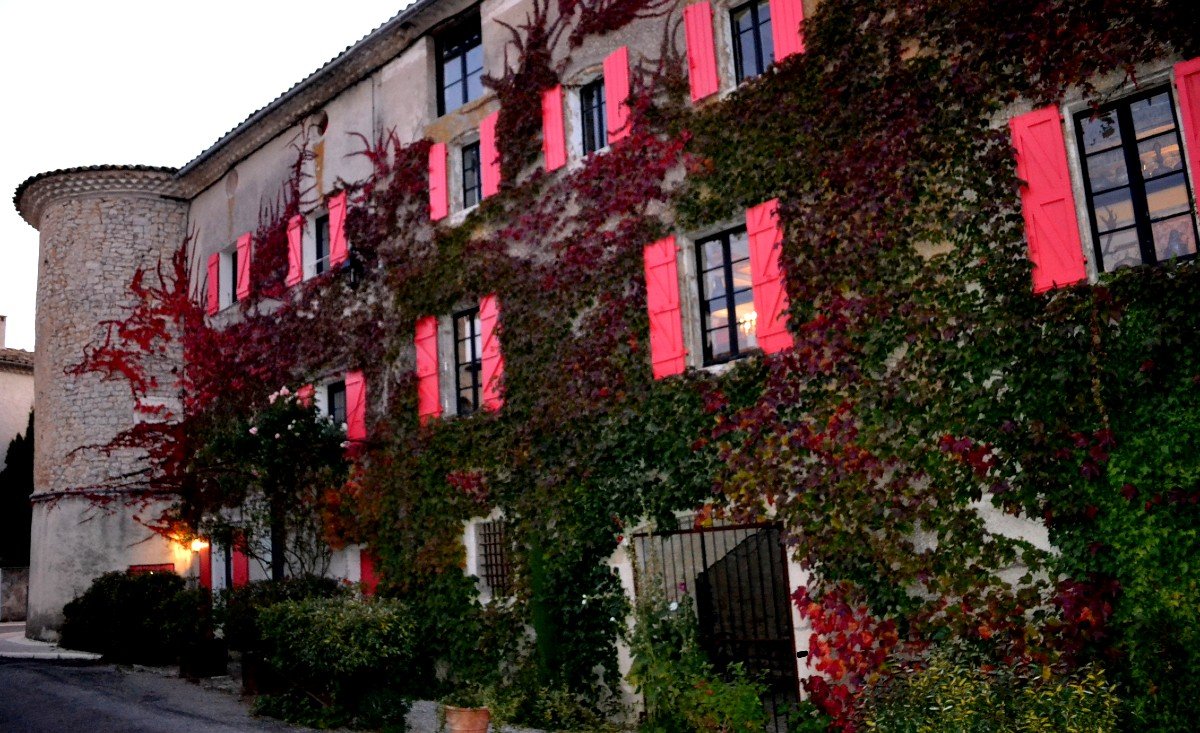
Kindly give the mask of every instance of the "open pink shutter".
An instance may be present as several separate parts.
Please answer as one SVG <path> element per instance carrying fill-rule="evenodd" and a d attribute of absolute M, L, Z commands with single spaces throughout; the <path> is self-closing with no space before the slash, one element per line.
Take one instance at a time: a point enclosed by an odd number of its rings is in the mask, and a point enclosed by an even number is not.
<path fill-rule="evenodd" d="M 1016 154 L 1016 175 L 1022 181 L 1021 198 L 1030 258 L 1033 264 L 1033 292 L 1043 292 L 1051 288 L 1076 283 L 1086 278 L 1086 268 L 1080 238 L 1060 113 L 1056 107 L 1048 106 L 1014 118 L 1009 122 Z"/>
<path fill-rule="evenodd" d="M 497 410 L 504 404 L 501 391 L 504 363 L 498 333 L 500 307 L 496 294 L 490 294 L 480 301 L 480 320 L 482 340 L 481 368 L 482 390 L 482 400 L 484 408 L 490 410 Z"/>
<path fill-rule="evenodd" d="M 303 265 L 302 235 L 304 222 L 304 216 L 297 214 L 290 218 L 287 231 L 288 241 L 288 273 L 286 281 L 287 286 L 293 286 L 301 282 L 304 278 Z"/>
<path fill-rule="evenodd" d="M 1177 63 L 1174 68 L 1176 87 L 1178 91 L 1178 100 L 1182 116 L 1182 128 L 1190 171 L 1193 190 L 1200 190 L 1200 57 Z"/>
<path fill-rule="evenodd" d="M 345 262 L 348 257 L 348 244 L 345 226 L 347 206 L 346 192 L 342 191 L 330 198 L 328 204 L 330 235 L 330 266 L 335 268 Z"/>
<path fill-rule="evenodd" d="M 207 545 L 197 552 L 199 564 L 198 571 L 198 581 L 201 588 L 208 590 L 212 590 L 212 550 L 211 545 Z"/>
<path fill-rule="evenodd" d="M 442 409 L 440 397 L 438 347 L 437 338 L 437 317 L 428 316 L 418 319 L 415 330 L 416 370 L 418 385 L 418 413 L 421 425 L 442 415 Z"/>
<path fill-rule="evenodd" d="M 346 412 L 347 435 L 348 441 L 361 443 L 367 439 L 366 418 L 366 387 L 363 372 L 356 370 L 347 373 L 345 377 Z"/>
<path fill-rule="evenodd" d="M 490 114 L 481 121 L 480 130 L 481 177 L 482 193 L 483 198 L 496 194 L 499 190 L 501 181 L 501 161 L 498 147 L 496 129 L 499 111 Z"/>
<path fill-rule="evenodd" d="M 698 101 L 717 92 L 719 87 L 713 31 L 713 12 L 710 2 L 700 2 L 685 7 L 684 18 L 691 97 L 693 101 Z"/>
<path fill-rule="evenodd" d="M 628 47 L 622 46 L 607 57 L 603 65 L 606 121 L 608 141 L 610 145 L 629 135 L 630 114 L 628 100 L 631 93 Z"/>
<path fill-rule="evenodd" d="M 443 143 L 435 143 L 430 147 L 428 166 L 430 219 L 436 222 L 449 214 L 449 191 L 447 173 L 447 146 Z"/>
<path fill-rule="evenodd" d="M 251 246 L 252 238 L 251 233 L 246 233 L 239 237 L 236 243 L 238 270 L 236 274 L 236 290 L 238 299 L 243 300 L 249 297 L 251 289 L 251 266 L 252 250 Z"/>
<path fill-rule="evenodd" d="M 206 313 L 211 316 L 216 314 L 220 309 L 219 279 L 220 267 L 220 255 L 216 253 L 209 256 L 207 263 L 207 294 Z"/>
<path fill-rule="evenodd" d="M 800 26 L 804 18 L 803 0 L 769 0 L 775 58 L 779 61 L 784 59 L 791 55 L 804 52 L 804 44 Z"/>
<path fill-rule="evenodd" d="M 375 554 L 370 550 L 366 548 L 360 550 L 360 581 L 362 585 L 364 595 L 368 596 L 372 596 L 376 593 L 379 581 L 376 568 L 377 564 Z"/>
<path fill-rule="evenodd" d="M 543 149 L 546 171 L 553 171 L 565 165 L 567 157 L 563 112 L 563 87 L 559 85 L 542 92 Z"/>
<path fill-rule="evenodd" d="M 686 364 L 686 352 L 684 348 L 677 263 L 677 250 L 675 238 L 671 235 L 646 246 L 644 250 L 644 264 L 647 292 L 647 303 L 650 325 L 650 345 L 653 376 L 658 379 L 683 372 Z"/>
<path fill-rule="evenodd" d="M 233 537 L 231 558 L 232 586 L 236 588 L 247 585 L 249 581 L 249 558 L 244 534 L 239 531 Z"/>
<path fill-rule="evenodd" d="M 774 199 L 746 210 L 746 216 L 754 302 L 757 319 L 756 326 L 756 336 L 760 348 L 767 354 L 775 353 L 793 346 L 793 339 L 786 327 L 789 303 L 780 263 L 782 240 L 782 231 L 778 222 L 778 199 Z"/>

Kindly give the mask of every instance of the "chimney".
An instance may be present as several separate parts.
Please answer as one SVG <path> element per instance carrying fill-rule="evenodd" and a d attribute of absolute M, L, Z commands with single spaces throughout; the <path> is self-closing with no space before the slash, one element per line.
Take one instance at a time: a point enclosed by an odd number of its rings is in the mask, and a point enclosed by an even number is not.
<path fill-rule="evenodd" d="M 6 319 L 6 315 L 0 315 L 0 348 L 5 348 L 5 341 Z"/>

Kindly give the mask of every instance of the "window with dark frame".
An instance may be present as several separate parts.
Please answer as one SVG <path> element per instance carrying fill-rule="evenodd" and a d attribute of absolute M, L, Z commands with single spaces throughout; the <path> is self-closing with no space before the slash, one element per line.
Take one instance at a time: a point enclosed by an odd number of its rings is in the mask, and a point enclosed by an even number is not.
<path fill-rule="evenodd" d="M 330 220 L 328 214 L 317 217 L 314 223 L 315 247 L 314 274 L 318 275 L 323 273 L 329 268 L 330 250 Z"/>
<path fill-rule="evenodd" d="M 481 201 L 482 184 L 480 158 L 480 143 L 474 142 L 463 146 L 461 150 L 462 191 L 464 209 L 473 207 Z"/>
<path fill-rule="evenodd" d="M 705 365 L 718 364 L 742 357 L 757 348 L 756 331 L 757 315 L 754 308 L 749 246 L 746 229 L 742 227 L 698 241 L 696 247 L 699 295 L 702 319 L 703 357 Z"/>
<path fill-rule="evenodd" d="M 344 382 L 337 382 L 327 385 L 327 413 L 334 423 L 339 425 L 345 423 L 347 418 L 347 407 L 346 388 Z"/>
<path fill-rule="evenodd" d="M 481 41 L 480 18 L 477 11 L 471 13 L 451 28 L 436 37 L 437 55 L 438 115 L 442 116 L 483 95 L 483 52 Z"/>
<path fill-rule="evenodd" d="M 498 519 L 480 523 L 477 528 L 477 545 L 479 556 L 480 575 L 492 592 L 493 597 L 500 597 L 512 595 L 512 575 L 510 555 L 503 520 Z"/>
<path fill-rule="evenodd" d="M 467 415 L 477 411 L 481 403 L 482 361 L 482 335 L 478 306 L 453 314 L 453 325 L 455 370 L 455 393 L 456 415 Z"/>
<path fill-rule="evenodd" d="M 753 2 L 737 7 L 731 11 L 731 22 L 734 40 L 734 58 L 736 79 L 739 84 L 744 80 L 762 74 L 775 60 L 772 34 L 769 1 Z"/>
<path fill-rule="evenodd" d="M 1125 267 L 1194 257 L 1197 250 L 1197 231 L 1194 209 L 1182 152 L 1179 128 L 1169 87 L 1156 88 L 1074 116 L 1095 256 L 1101 272 Z"/>
<path fill-rule="evenodd" d="M 590 154 L 607 146 L 607 126 L 605 108 L 605 96 L 604 79 L 600 78 L 583 86 L 580 91 L 581 112 L 582 120 L 582 142 L 584 155 Z"/>
<path fill-rule="evenodd" d="M 237 286 L 238 280 L 238 252 L 236 247 L 228 252 L 228 258 L 231 276 L 228 278 L 227 289 L 228 304 L 232 305 L 238 302 L 238 290 Z"/>

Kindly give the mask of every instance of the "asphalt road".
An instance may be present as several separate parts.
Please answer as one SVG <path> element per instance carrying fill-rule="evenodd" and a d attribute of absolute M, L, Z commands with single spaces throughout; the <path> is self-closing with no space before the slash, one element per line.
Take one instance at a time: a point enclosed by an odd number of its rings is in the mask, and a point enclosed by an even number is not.
<path fill-rule="evenodd" d="M 246 731 L 293 732 L 303 730 L 270 719 L 258 719 L 249 715 L 248 708 L 232 695 L 202 688 L 187 681 L 150 672 L 120 668 L 109 665 L 72 666 L 36 661 L 0 659 L 0 733 L 236 733 Z"/>

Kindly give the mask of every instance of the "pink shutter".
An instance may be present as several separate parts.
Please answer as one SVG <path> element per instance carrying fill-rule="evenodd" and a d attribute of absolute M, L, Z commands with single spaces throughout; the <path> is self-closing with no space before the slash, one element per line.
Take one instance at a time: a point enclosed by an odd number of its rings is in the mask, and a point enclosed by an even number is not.
<path fill-rule="evenodd" d="M 499 111 L 490 114 L 481 121 L 480 130 L 481 176 L 482 194 L 484 198 L 495 194 L 500 190 L 501 176 L 501 160 L 497 140 L 496 129 Z"/>
<path fill-rule="evenodd" d="M 504 364 L 498 333 L 500 308 L 496 294 L 492 294 L 483 298 L 480 303 L 480 318 L 482 341 L 481 368 L 482 390 L 482 400 L 484 408 L 490 410 L 497 410 L 504 404 L 501 392 Z"/>
<path fill-rule="evenodd" d="M 644 263 L 647 292 L 647 305 L 650 323 L 650 345 L 653 376 L 658 379 L 683 372 L 686 364 L 686 352 L 684 348 L 677 263 L 677 250 L 675 238 L 670 236 L 644 247 Z"/>
<path fill-rule="evenodd" d="M 553 171 L 565 165 L 567 157 L 563 112 L 563 87 L 559 85 L 542 92 L 543 151 L 546 171 Z"/>
<path fill-rule="evenodd" d="M 800 28 L 804 15 L 803 0 L 769 0 L 775 60 L 780 61 L 792 55 L 805 52 L 803 37 Z"/>
<path fill-rule="evenodd" d="M 220 309 L 219 275 L 220 271 L 220 256 L 217 252 L 209 256 L 207 263 L 208 276 L 207 279 L 207 298 L 206 311 L 207 315 L 215 315 Z"/>
<path fill-rule="evenodd" d="M 368 596 L 372 596 L 376 593 L 379 581 L 376 568 L 376 558 L 374 554 L 371 550 L 365 548 L 360 550 L 360 581 L 362 585 L 364 595 Z"/>
<path fill-rule="evenodd" d="M 434 143 L 429 150 L 428 172 L 429 180 L 429 203 L 431 220 L 436 221 L 446 217 L 449 212 L 449 192 L 447 172 L 447 146 L 443 143 Z"/>
<path fill-rule="evenodd" d="M 1182 116 L 1182 130 L 1187 152 L 1193 190 L 1200 190 L 1200 57 L 1177 63 L 1174 68 L 1176 87 L 1178 91 L 1178 101 Z"/>
<path fill-rule="evenodd" d="M 197 552 L 199 564 L 198 571 L 199 576 L 198 581 L 201 588 L 208 590 L 212 590 L 212 552 L 211 545 L 207 545 Z"/>
<path fill-rule="evenodd" d="M 698 101 L 717 92 L 719 87 L 713 31 L 713 12 L 710 2 L 700 2 L 685 7 L 684 18 L 691 97 L 693 101 Z"/>
<path fill-rule="evenodd" d="M 419 319 L 416 324 L 415 337 L 417 386 L 418 390 L 418 413 L 421 424 L 425 424 L 431 419 L 440 417 L 442 413 L 440 396 L 438 346 L 437 339 L 437 317 L 428 316 Z"/>
<path fill-rule="evenodd" d="M 367 436 L 366 423 L 366 388 L 364 376 L 362 371 L 356 370 L 347 373 L 345 379 L 347 439 L 353 443 L 360 443 L 366 440 Z"/>
<path fill-rule="evenodd" d="M 793 346 L 793 339 L 786 327 L 789 303 L 780 263 L 782 240 L 782 231 L 778 222 L 778 199 L 774 199 L 747 210 L 746 215 L 754 304 L 757 317 L 756 326 L 756 337 L 760 348 L 767 354 L 775 353 Z"/>
<path fill-rule="evenodd" d="M 607 57 L 603 65 L 606 116 L 608 141 L 610 145 L 629 135 L 630 115 L 628 100 L 631 93 L 628 47 L 622 46 Z"/>
<path fill-rule="evenodd" d="M 237 299 L 243 300 L 249 297 L 251 289 L 251 277 L 252 237 L 250 233 L 246 233 L 239 237 L 236 243 L 237 259 L 236 287 Z"/>
<path fill-rule="evenodd" d="M 346 193 L 342 191 L 330 198 L 328 204 L 330 235 L 330 251 L 329 255 L 331 268 L 336 268 L 348 259 L 348 244 L 345 226 L 347 209 Z"/>
<path fill-rule="evenodd" d="M 231 567 L 232 574 L 231 583 L 235 588 L 247 585 L 249 581 L 249 558 L 246 552 L 246 541 L 243 533 L 239 532 L 234 535 L 232 546 Z"/>
<path fill-rule="evenodd" d="M 1033 290 L 1039 293 L 1054 287 L 1073 284 L 1086 279 L 1086 270 L 1080 238 L 1060 113 L 1056 107 L 1050 106 L 1010 119 L 1010 127 L 1016 152 L 1016 174 L 1021 182 L 1021 198 L 1030 258 L 1033 264 Z"/>
<path fill-rule="evenodd" d="M 288 244 L 288 273 L 286 281 L 287 286 L 293 286 L 299 283 L 304 279 L 303 262 L 302 236 L 304 221 L 304 216 L 296 214 L 289 221 L 287 230 Z"/>

